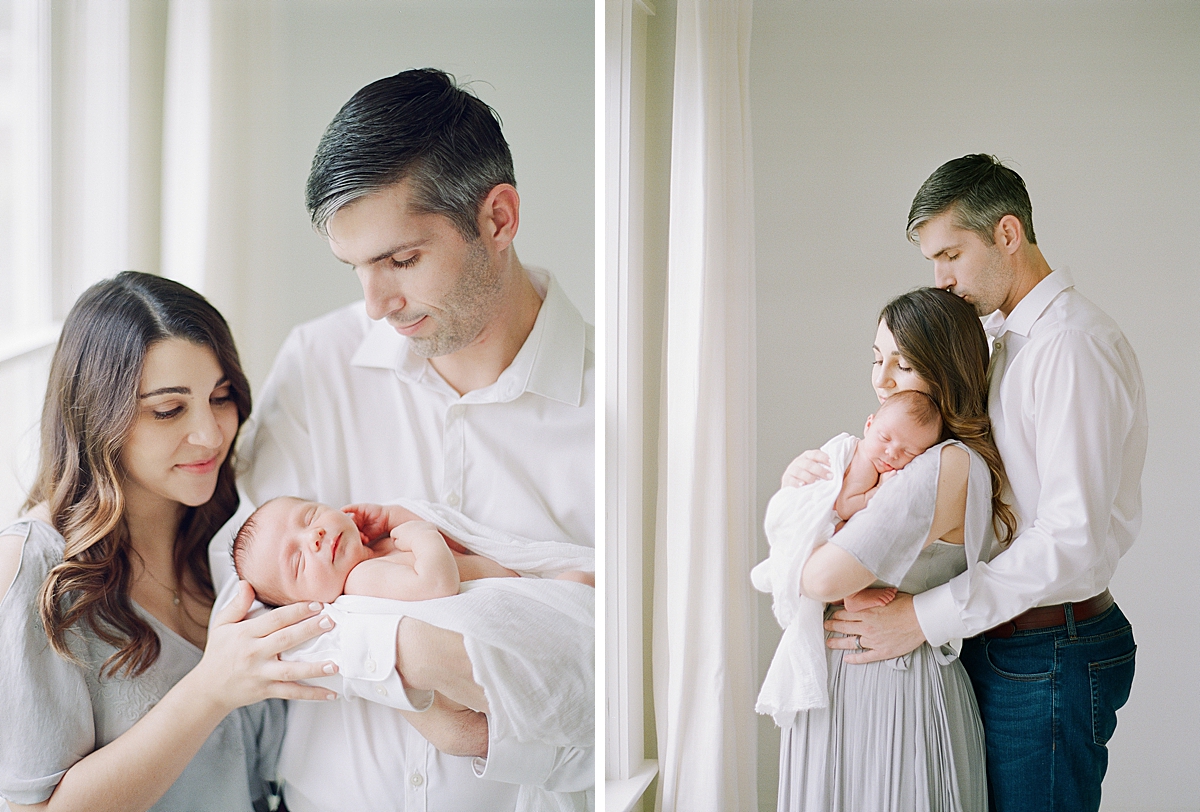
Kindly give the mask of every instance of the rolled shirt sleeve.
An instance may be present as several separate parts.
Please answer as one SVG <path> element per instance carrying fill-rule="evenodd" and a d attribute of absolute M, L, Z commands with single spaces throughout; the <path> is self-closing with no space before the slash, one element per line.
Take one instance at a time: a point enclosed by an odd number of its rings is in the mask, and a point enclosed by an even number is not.
<path fill-rule="evenodd" d="M 538 742 L 521 742 L 512 737 L 496 741 L 489 732 L 489 752 L 487 758 L 474 758 L 473 769 L 477 777 L 500 782 L 535 786 L 553 792 L 577 792 L 590 789 L 595 783 L 594 747 L 557 747 Z"/>

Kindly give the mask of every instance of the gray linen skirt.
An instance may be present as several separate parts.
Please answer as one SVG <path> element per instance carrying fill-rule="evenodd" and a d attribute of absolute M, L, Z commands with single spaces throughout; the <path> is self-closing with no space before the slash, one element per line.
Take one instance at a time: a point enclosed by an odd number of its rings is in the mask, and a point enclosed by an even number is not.
<path fill-rule="evenodd" d="M 843 664 L 841 650 L 828 650 L 830 707 L 799 713 L 794 723 L 782 731 L 778 809 L 782 812 L 987 812 L 984 738 L 975 697 L 965 669 L 957 659 L 925 644 L 905 657 L 862 665 Z"/>

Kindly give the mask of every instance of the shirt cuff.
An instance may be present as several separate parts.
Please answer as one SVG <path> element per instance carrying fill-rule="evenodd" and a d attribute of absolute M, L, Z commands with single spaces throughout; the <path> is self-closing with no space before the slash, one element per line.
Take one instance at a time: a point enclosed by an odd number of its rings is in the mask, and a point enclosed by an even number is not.
<path fill-rule="evenodd" d="M 475 757 L 472 763 L 473 771 L 477 777 L 505 783 L 541 786 L 549 776 L 554 765 L 557 747 L 539 742 L 520 742 L 513 738 L 491 739 L 489 724 L 489 746 L 487 758 Z"/>
<path fill-rule="evenodd" d="M 335 605 L 327 605 L 323 611 L 335 621 L 335 629 L 284 653 L 281 659 L 311 662 L 331 660 L 338 665 L 338 675 L 307 681 L 338 691 L 343 698 L 358 698 L 401 710 L 424 712 L 433 704 L 433 691 L 417 690 L 406 687 L 395 669 L 395 651 L 397 630 L 402 614 L 363 614 L 346 611 Z"/>
<path fill-rule="evenodd" d="M 949 582 L 913 596 L 913 605 L 918 623 L 928 643 L 935 648 L 968 636 L 959 609 L 955 603 Z"/>
<path fill-rule="evenodd" d="M 473 758 L 472 767 L 476 777 L 506 783 L 529 784 L 554 793 L 571 793 L 593 790 L 596 782 L 595 769 L 595 750 L 591 747 L 561 747 L 539 742 L 520 742 L 512 738 L 503 740 L 489 739 L 488 758 Z"/>

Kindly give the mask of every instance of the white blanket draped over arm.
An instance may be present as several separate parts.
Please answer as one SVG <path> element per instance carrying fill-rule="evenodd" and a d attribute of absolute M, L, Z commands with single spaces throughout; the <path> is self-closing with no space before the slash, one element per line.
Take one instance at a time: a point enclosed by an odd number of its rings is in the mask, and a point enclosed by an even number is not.
<path fill-rule="evenodd" d="M 767 507 L 764 525 L 770 549 L 769 557 L 751 570 L 751 578 L 756 590 L 773 594 L 773 612 L 784 632 L 765 677 L 756 704 L 757 713 L 771 715 L 780 727 L 790 726 L 797 711 L 826 707 L 828 703 L 827 670 L 823 625 L 824 603 L 804 596 L 800 592 L 801 574 L 805 563 L 815 548 L 829 540 L 834 532 L 834 504 L 843 484 L 844 473 L 858 440 L 849 434 L 840 434 L 821 446 L 830 459 L 831 478 L 800 487 L 784 486 L 773 496 Z"/>

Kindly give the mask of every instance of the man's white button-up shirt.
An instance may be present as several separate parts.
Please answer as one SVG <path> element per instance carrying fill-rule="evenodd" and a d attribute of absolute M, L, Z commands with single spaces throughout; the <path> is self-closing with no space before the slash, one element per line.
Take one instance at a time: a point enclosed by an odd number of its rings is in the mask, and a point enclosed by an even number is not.
<path fill-rule="evenodd" d="M 1105 590 L 1122 555 L 1131 547 L 1141 523 L 1141 477 L 1147 445 L 1147 411 L 1142 377 L 1135 354 L 1115 322 L 1075 290 L 1067 268 L 1047 276 L 1017 304 L 1006 320 L 998 310 L 983 322 L 993 344 L 1001 341 L 1006 349 L 998 387 L 993 386 L 988 411 L 1011 488 L 1005 497 L 1017 514 L 1018 526 L 1014 542 L 971 575 L 965 574 L 914 598 L 914 607 L 923 632 L 932 646 L 983 632 L 1033 607 L 1085 600 Z"/>
<path fill-rule="evenodd" d="M 592 330 L 548 273 L 528 271 L 543 300 L 534 327 L 512 363 L 491 386 L 459 396 L 386 322 L 370 322 L 360 301 L 296 328 L 283 345 L 256 405 L 240 449 L 249 466 L 238 479 L 255 505 L 284 493 L 335 505 L 357 502 L 389 502 L 400 496 L 449 504 L 483 525 L 530 538 L 556 539 L 594 546 L 594 466 L 595 374 Z M 293 811 L 513 809 L 517 786 L 491 779 L 577 790 L 591 783 L 590 754 L 491 739 L 487 760 L 445 756 L 431 746 L 392 708 L 423 708 L 429 697 L 404 691 L 394 670 L 396 618 L 340 615 L 337 628 L 314 646 L 372 652 L 336 689 L 347 695 L 376 701 L 289 702 L 287 733 L 279 767 Z"/>

